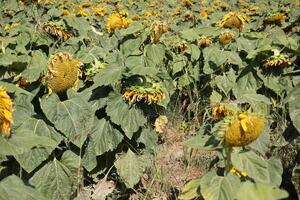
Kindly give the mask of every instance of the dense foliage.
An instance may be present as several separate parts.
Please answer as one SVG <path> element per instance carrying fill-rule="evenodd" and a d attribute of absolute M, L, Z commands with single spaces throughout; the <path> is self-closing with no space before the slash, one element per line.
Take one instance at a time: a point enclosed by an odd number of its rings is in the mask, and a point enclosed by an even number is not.
<path fill-rule="evenodd" d="M 212 162 L 209 171 L 204 175 L 187 183 L 178 199 L 191 199 L 199 197 L 210 200 L 225 199 L 268 199 L 299 198 L 300 186 L 300 141 L 299 137 L 300 129 L 300 2 L 295 0 L 277 1 L 232 0 L 228 1 L 206 0 L 126 1 L 26 0 L 0 0 L 0 130 L 3 137 L 0 137 L 0 199 L 80 199 L 81 189 L 99 182 L 103 192 L 90 191 L 90 199 L 127 199 L 135 190 L 146 168 L 151 167 L 152 158 L 158 150 L 157 143 L 160 123 L 166 123 L 165 112 L 174 109 L 188 121 L 197 124 L 198 128 L 193 137 L 183 143 L 188 147 L 217 152 L 219 156 Z"/>

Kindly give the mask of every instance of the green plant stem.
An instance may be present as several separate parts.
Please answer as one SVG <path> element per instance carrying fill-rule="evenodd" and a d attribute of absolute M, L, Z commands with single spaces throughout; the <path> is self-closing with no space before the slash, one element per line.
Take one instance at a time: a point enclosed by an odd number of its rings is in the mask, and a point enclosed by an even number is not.
<path fill-rule="evenodd" d="M 225 175 L 229 173 L 232 166 L 231 157 L 232 147 L 225 146 Z"/>

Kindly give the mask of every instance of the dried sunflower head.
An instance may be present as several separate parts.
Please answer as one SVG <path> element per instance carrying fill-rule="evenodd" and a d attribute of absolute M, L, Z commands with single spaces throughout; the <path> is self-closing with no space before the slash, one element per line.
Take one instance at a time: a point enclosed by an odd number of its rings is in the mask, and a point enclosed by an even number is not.
<path fill-rule="evenodd" d="M 200 37 L 197 41 L 198 46 L 202 48 L 207 47 L 211 45 L 213 43 L 211 39 L 205 36 L 201 36 L 203 37 Z"/>
<path fill-rule="evenodd" d="M 216 9 L 218 9 L 227 10 L 229 8 L 229 4 L 225 2 L 217 1 L 215 3 L 214 1 L 214 6 L 212 6 Z"/>
<path fill-rule="evenodd" d="M 46 78 L 46 82 L 49 90 L 49 95 L 53 92 L 57 93 L 65 91 L 70 88 L 76 88 L 78 83 L 78 77 L 79 77 L 81 73 L 80 68 L 81 64 L 78 60 L 74 59 L 73 58 L 71 54 L 67 52 L 61 52 L 57 53 L 51 57 L 48 63 L 48 72 L 45 78 Z"/>
<path fill-rule="evenodd" d="M 230 12 L 224 16 L 220 23 L 220 27 L 227 28 L 236 28 L 240 30 L 244 27 L 245 23 L 245 19 L 239 14 L 235 12 Z"/>
<path fill-rule="evenodd" d="M 166 126 L 168 122 L 168 118 L 164 115 L 161 115 L 157 118 L 156 119 L 154 124 L 155 130 L 158 133 L 163 133 Z"/>
<path fill-rule="evenodd" d="M 263 68 L 285 67 L 286 67 L 292 64 L 292 62 L 290 60 L 288 55 L 284 54 L 277 54 L 279 55 L 274 55 L 268 58 L 265 62 L 263 66 L 265 67 Z"/>
<path fill-rule="evenodd" d="M 213 119 L 218 120 L 224 118 L 224 117 L 229 115 L 233 115 L 235 113 L 231 110 L 226 108 L 224 104 L 218 104 L 214 105 L 212 109 L 212 113 Z"/>
<path fill-rule="evenodd" d="M 135 103 L 136 102 L 143 102 L 148 104 L 148 105 L 161 102 L 165 97 L 165 93 L 161 83 L 155 81 L 147 77 L 145 79 L 144 77 L 140 79 L 140 83 L 133 83 L 127 86 L 126 85 L 122 91 L 123 97 L 123 98 L 131 104 Z"/>
<path fill-rule="evenodd" d="M 12 111 L 13 111 L 12 105 L 12 101 L 10 97 L 7 93 L 5 89 L 2 87 L 0 87 L 0 131 L 3 137 L 4 137 L 8 138 L 10 135 L 11 124 L 13 123 Z"/>
<path fill-rule="evenodd" d="M 154 22 L 152 25 L 151 39 L 152 43 L 157 43 L 162 35 L 168 31 L 168 27 L 166 23 L 160 22 Z"/>
<path fill-rule="evenodd" d="M 203 18 L 207 19 L 211 11 L 207 8 L 204 8 L 204 10 L 203 8 L 199 14 L 200 17 Z"/>
<path fill-rule="evenodd" d="M 128 13 L 124 11 L 120 11 L 122 12 L 114 13 L 110 14 L 108 17 L 106 25 L 107 31 L 110 33 L 114 31 L 116 29 L 126 28 L 130 25 L 131 21 L 131 20 L 126 17 L 128 17 Z"/>
<path fill-rule="evenodd" d="M 191 8 L 193 4 L 190 0 L 181 0 L 181 3 L 184 7 Z"/>
<path fill-rule="evenodd" d="M 254 114 L 250 114 L 244 113 L 246 114 L 240 114 L 236 117 L 233 118 L 229 124 L 227 129 L 225 132 L 224 137 L 224 141 L 225 145 L 233 147 L 241 146 L 245 146 L 251 143 L 257 139 L 263 131 L 263 130 L 265 126 L 265 122 L 264 118 L 261 117 Z"/>
<path fill-rule="evenodd" d="M 234 37 L 234 34 L 232 32 L 228 31 L 227 31 L 223 33 L 219 36 L 219 42 L 224 45 L 230 44 L 232 41 Z"/>
<path fill-rule="evenodd" d="M 51 22 L 46 22 L 43 27 L 43 30 L 50 35 L 55 38 L 62 41 L 65 41 L 72 37 L 73 35 L 70 31 L 66 30 L 60 22 L 53 22 L 49 21 Z"/>
<path fill-rule="evenodd" d="M 86 7 L 81 6 L 77 6 L 76 5 L 75 10 L 76 15 L 80 15 L 81 16 L 86 17 L 90 15 L 87 9 L 85 9 Z"/>
<path fill-rule="evenodd" d="M 264 25 L 271 24 L 273 24 L 277 22 L 285 20 L 287 18 L 285 14 L 283 13 L 277 13 L 277 14 L 267 17 L 263 22 Z"/>

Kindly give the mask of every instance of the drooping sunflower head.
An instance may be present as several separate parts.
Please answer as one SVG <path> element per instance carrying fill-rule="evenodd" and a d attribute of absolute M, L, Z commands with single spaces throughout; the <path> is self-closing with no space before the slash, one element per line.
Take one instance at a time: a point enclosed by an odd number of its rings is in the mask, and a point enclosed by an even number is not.
<path fill-rule="evenodd" d="M 78 81 L 78 76 L 79 78 L 81 72 L 80 71 L 81 62 L 73 58 L 71 54 L 67 52 L 60 52 L 58 53 L 57 53 L 51 57 L 48 63 L 48 72 L 46 78 L 47 85 L 49 90 L 49 95 L 53 92 L 57 93 L 65 91 L 70 88 L 76 88 Z"/>
<path fill-rule="evenodd" d="M 0 131 L 3 137 L 4 137 L 8 138 L 10 135 L 11 124 L 13 123 L 12 110 L 13 110 L 12 105 L 12 101 L 10 97 L 7 93 L 5 89 L 2 87 L 0 87 Z"/>
<path fill-rule="evenodd" d="M 228 31 L 227 31 L 223 33 L 219 36 L 219 42 L 224 45 L 230 44 L 232 41 L 234 37 L 234 34 L 232 32 Z"/>
<path fill-rule="evenodd" d="M 116 29 L 126 28 L 130 25 L 131 21 L 131 20 L 127 18 L 128 16 L 128 12 L 124 11 L 120 11 L 122 12 L 114 13 L 110 14 L 107 19 L 106 27 L 108 32 L 110 33 L 114 31 Z"/>
<path fill-rule="evenodd" d="M 162 35 L 168 31 L 168 27 L 166 23 L 162 22 L 154 22 L 152 25 L 151 39 L 152 43 L 157 43 Z"/>
<path fill-rule="evenodd" d="M 157 133 L 163 133 L 166 126 L 168 122 L 168 118 L 164 115 L 161 115 L 157 118 L 156 119 L 154 124 L 154 128 Z"/>
<path fill-rule="evenodd" d="M 162 84 L 159 82 L 157 82 L 152 79 L 148 77 L 136 77 L 139 79 L 135 79 L 137 78 L 131 80 L 131 83 L 127 84 L 124 84 L 123 91 L 122 89 L 123 98 L 131 104 L 135 103 L 136 102 L 143 102 L 148 104 L 148 105 L 161 102 L 165 97 L 165 91 L 163 88 Z"/>
<path fill-rule="evenodd" d="M 67 40 L 73 36 L 73 34 L 65 28 L 64 27 L 60 22 L 56 22 L 48 21 L 50 22 L 46 22 L 43 26 L 43 30 L 50 35 L 55 38 L 62 41 L 66 41 Z"/>
<path fill-rule="evenodd" d="M 212 115 L 213 119 L 217 120 L 222 119 L 227 116 L 229 115 L 233 115 L 234 113 L 233 111 L 227 108 L 226 108 L 224 104 L 217 104 L 213 106 L 212 111 Z"/>
<path fill-rule="evenodd" d="M 232 119 L 230 123 L 229 123 L 224 135 L 224 144 L 232 147 L 245 146 L 251 143 L 257 139 L 263 131 L 265 126 L 265 120 L 264 118 L 254 114 L 242 113 Z"/>
<path fill-rule="evenodd" d="M 219 1 L 215 1 L 213 6 L 215 10 L 216 9 L 227 10 L 229 8 L 229 4 L 225 2 Z"/>
<path fill-rule="evenodd" d="M 236 28 L 240 30 L 244 27 L 245 23 L 245 19 L 238 13 L 234 12 L 230 12 L 224 16 L 220 23 L 220 27 L 225 28 Z"/>
<path fill-rule="evenodd" d="M 272 15 L 268 17 L 263 21 L 264 25 L 277 23 L 278 22 L 285 20 L 287 17 L 284 13 L 279 13 Z"/>
<path fill-rule="evenodd" d="M 268 58 L 265 62 L 263 66 L 264 66 L 265 69 L 269 68 L 286 67 L 292 64 L 292 63 L 288 55 L 284 54 L 280 54 L 276 55 L 276 54 Z"/>
<path fill-rule="evenodd" d="M 211 45 L 213 43 L 211 39 L 205 36 L 201 36 L 197 41 L 198 46 L 202 48 L 207 47 Z"/>
<path fill-rule="evenodd" d="M 208 8 L 204 8 L 200 11 L 199 15 L 202 19 L 203 18 L 207 19 L 209 15 L 211 12 Z"/>

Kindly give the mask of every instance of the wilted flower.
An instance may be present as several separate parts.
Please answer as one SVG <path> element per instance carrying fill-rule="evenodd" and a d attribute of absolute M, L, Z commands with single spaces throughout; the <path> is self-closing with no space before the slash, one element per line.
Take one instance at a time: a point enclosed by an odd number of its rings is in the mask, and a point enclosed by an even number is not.
<path fill-rule="evenodd" d="M 292 62 L 290 60 L 288 55 L 284 54 L 277 54 L 279 55 L 274 55 L 268 58 L 265 62 L 263 66 L 266 68 L 281 67 L 286 67 L 292 64 Z"/>
<path fill-rule="evenodd" d="M 168 31 L 168 27 L 166 23 L 158 22 L 154 22 L 152 26 L 151 39 L 152 43 L 157 43 L 162 35 L 162 34 L 167 32 Z"/>
<path fill-rule="evenodd" d="M 128 17 L 128 13 L 124 11 L 120 11 L 122 12 L 114 13 L 110 14 L 108 17 L 106 25 L 107 31 L 110 33 L 116 29 L 126 28 L 130 25 L 131 21 L 131 20 L 126 17 Z"/>
<path fill-rule="evenodd" d="M 3 137 L 9 138 L 8 137 L 10 136 L 10 132 L 12 121 L 13 123 L 12 110 L 12 101 L 10 97 L 7 93 L 5 89 L 2 87 L 0 87 L 0 131 Z"/>
<path fill-rule="evenodd" d="M 218 120 L 224 118 L 225 116 L 232 115 L 235 113 L 229 109 L 226 108 L 224 104 L 216 104 L 215 106 L 214 104 L 212 111 L 212 115 L 215 120 Z"/>
<path fill-rule="evenodd" d="M 229 8 L 229 4 L 226 4 L 228 3 L 217 1 L 219 2 L 214 2 L 214 8 L 216 9 L 220 9 L 225 10 Z"/>
<path fill-rule="evenodd" d="M 234 34 L 231 32 L 228 31 L 223 33 L 219 36 L 219 42 L 224 45 L 230 44 L 232 41 L 234 37 Z"/>
<path fill-rule="evenodd" d="M 197 41 L 198 46 L 202 48 L 207 47 L 211 45 L 213 43 L 211 39 L 205 36 L 201 36 L 203 37 L 200 37 Z"/>
<path fill-rule="evenodd" d="M 234 12 L 229 12 L 231 13 L 226 14 L 223 18 L 220 23 L 220 26 L 224 28 L 236 28 L 240 30 L 244 27 L 245 23 L 245 21 L 243 17 L 239 14 Z"/>
<path fill-rule="evenodd" d="M 280 21 L 285 20 L 287 18 L 285 14 L 281 13 L 277 13 L 277 14 L 271 16 L 265 19 L 263 23 L 265 24 L 263 25 L 269 24 L 273 24 Z"/>
<path fill-rule="evenodd" d="M 74 36 L 62 26 L 57 23 L 52 22 L 48 22 L 44 24 L 43 29 L 45 32 L 54 37 L 62 41 L 66 41 L 67 40 L 71 37 Z"/>

